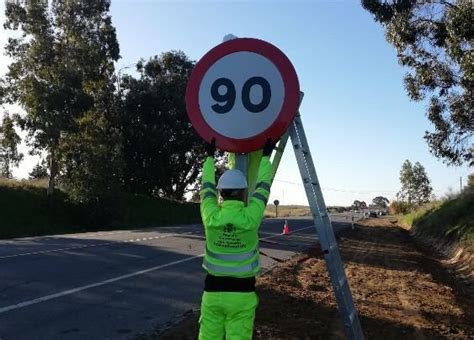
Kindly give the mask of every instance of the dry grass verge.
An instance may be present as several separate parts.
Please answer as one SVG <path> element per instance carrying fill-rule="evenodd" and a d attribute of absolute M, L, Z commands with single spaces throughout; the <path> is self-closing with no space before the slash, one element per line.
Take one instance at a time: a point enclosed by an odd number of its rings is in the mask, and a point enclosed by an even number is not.
<path fill-rule="evenodd" d="M 282 217 L 303 216 L 310 216 L 311 214 L 309 206 L 289 205 L 287 206 L 278 206 L 278 217 Z M 267 218 L 276 217 L 276 210 L 274 205 L 268 205 L 265 211 L 264 217 Z"/>

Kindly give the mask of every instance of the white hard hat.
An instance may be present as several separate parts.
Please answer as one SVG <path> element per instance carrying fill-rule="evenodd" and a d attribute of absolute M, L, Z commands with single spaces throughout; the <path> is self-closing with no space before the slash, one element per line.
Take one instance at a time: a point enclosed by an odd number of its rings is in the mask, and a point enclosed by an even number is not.
<path fill-rule="evenodd" d="M 218 182 L 217 189 L 246 189 L 247 187 L 247 181 L 245 177 L 241 171 L 236 169 L 229 169 L 231 170 L 226 170 L 223 175 L 219 178 Z"/>

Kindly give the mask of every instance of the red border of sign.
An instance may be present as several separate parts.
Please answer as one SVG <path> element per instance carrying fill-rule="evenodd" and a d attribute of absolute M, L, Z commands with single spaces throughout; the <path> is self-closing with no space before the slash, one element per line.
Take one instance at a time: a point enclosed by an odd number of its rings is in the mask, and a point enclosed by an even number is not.
<path fill-rule="evenodd" d="M 186 92 L 186 107 L 190 121 L 197 132 L 202 138 L 209 142 L 215 137 L 217 147 L 223 151 L 245 153 L 261 149 L 269 138 L 276 139 L 284 134 L 296 115 L 299 103 L 299 82 L 295 69 L 289 60 L 283 52 L 273 45 L 262 40 L 251 38 L 239 38 L 227 41 L 218 45 L 205 54 L 195 67 L 188 82 Z M 241 51 L 247 51 L 256 53 L 262 55 L 271 61 L 278 69 L 283 79 L 285 95 L 285 99 L 281 110 L 276 120 L 263 132 L 255 136 L 244 139 L 236 139 L 224 136 L 218 133 L 210 127 L 204 119 L 200 110 L 199 103 L 199 87 L 204 76 L 207 71 L 213 64 L 226 55 Z"/>

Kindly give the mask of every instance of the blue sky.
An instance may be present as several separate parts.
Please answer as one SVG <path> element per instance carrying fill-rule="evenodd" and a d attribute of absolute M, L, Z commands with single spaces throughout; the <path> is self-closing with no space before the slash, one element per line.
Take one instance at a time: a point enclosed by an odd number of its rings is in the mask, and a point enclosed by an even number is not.
<path fill-rule="evenodd" d="M 392 199 L 399 188 L 399 170 L 404 160 L 418 161 L 425 166 L 437 196 L 441 196 L 451 188 L 455 191 L 459 190 L 459 176 L 465 181 L 470 169 L 448 167 L 431 155 L 423 138 L 424 131 L 432 129 L 424 113 L 426 104 L 410 102 L 403 88 L 403 76 L 406 71 L 397 62 L 395 51 L 385 40 L 383 30 L 360 5 L 359 1 L 148 1 L 114 0 L 111 7 L 112 20 L 117 30 L 122 59 L 118 62 L 117 69 L 169 50 L 183 50 L 191 59 L 198 60 L 211 48 L 221 42 L 224 35 L 231 33 L 240 37 L 253 37 L 266 40 L 277 46 L 290 58 L 298 74 L 301 88 L 305 93 L 301 113 L 327 205 L 347 205 L 356 199 L 369 201 L 378 194 Z M 306 204 L 306 199 L 292 149 L 287 148 L 272 190 L 272 200 L 277 198 L 284 204 Z M 28 158 L 15 173 L 20 177 L 25 175 L 34 162 Z M 5 72 L 6 59 L 1 56 L 0 74 Z M 4 45 L 7 33 L 1 28 L 0 43 Z M 4 6 L 2 2 L 0 20 L 4 20 Z"/>

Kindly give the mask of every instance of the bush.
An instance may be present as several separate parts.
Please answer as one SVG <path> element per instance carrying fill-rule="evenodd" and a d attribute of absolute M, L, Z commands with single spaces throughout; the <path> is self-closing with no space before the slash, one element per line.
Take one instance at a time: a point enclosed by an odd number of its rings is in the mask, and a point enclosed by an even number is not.
<path fill-rule="evenodd" d="M 0 178 L 0 239 L 7 238 L 66 233 L 112 229 L 125 229 L 142 228 L 187 223 L 200 223 L 199 204 L 177 202 L 169 200 L 149 197 L 141 195 L 111 195 L 112 200 L 98 200 L 85 203 L 73 201 L 68 194 L 59 189 L 55 191 L 54 199 L 48 199 L 46 194 L 47 180 L 39 180 L 19 181 Z"/>
<path fill-rule="evenodd" d="M 411 205 L 406 202 L 400 201 L 392 201 L 389 207 L 389 210 L 390 214 L 406 214 L 411 211 L 412 207 Z"/>
<path fill-rule="evenodd" d="M 470 190 L 474 190 L 474 173 L 473 173 L 468 176 L 468 187 Z"/>
<path fill-rule="evenodd" d="M 449 241 L 462 241 L 474 245 L 474 208 L 474 192 L 467 192 L 453 199 L 435 202 L 428 204 L 409 214 L 404 217 L 404 222 L 412 227 L 412 231 L 420 235 L 425 235 Z"/>

